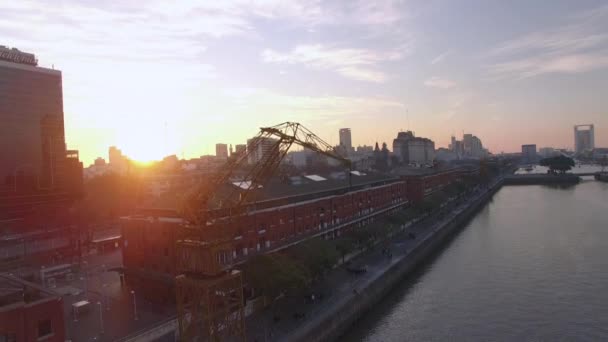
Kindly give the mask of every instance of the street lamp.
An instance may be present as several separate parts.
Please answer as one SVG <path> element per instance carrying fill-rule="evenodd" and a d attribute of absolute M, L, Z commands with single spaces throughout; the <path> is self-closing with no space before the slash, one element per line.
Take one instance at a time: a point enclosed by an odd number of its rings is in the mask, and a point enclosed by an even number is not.
<path fill-rule="evenodd" d="M 103 334 L 104 334 L 103 314 L 103 312 L 102 303 L 98 301 L 97 304 L 99 309 L 100 325 L 100 333 Z"/>
<path fill-rule="evenodd" d="M 110 310 L 110 297 L 107 290 L 108 288 L 108 284 L 106 283 L 105 282 L 102 286 L 102 293 L 104 300 L 105 298 L 106 310 Z"/>
<path fill-rule="evenodd" d="M 133 290 L 130 291 L 133 298 L 134 316 L 134 320 L 138 320 L 137 308 L 136 301 L 135 291 Z"/>
<path fill-rule="evenodd" d="M 87 279 L 85 275 L 84 277 L 80 277 L 80 280 L 83 281 L 84 287 L 84 295 L 85 299 L 88 298 L 88 288 Z"/>

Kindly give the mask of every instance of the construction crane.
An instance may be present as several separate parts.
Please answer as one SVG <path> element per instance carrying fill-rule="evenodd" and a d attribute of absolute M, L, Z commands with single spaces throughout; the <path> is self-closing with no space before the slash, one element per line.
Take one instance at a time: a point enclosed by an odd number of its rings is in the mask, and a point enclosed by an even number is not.
<path fill-rule="evenodd" d="M 341 155 L 331 146 L 301 124 L 292 122 L 285 122 L 275 126 L 261 128 L 259 134 L 248 142 L 247 150 L 231 157 L 224 166 L 187 196 L 183 209 L 183 217 L 187 222 L 177 243 L 176 254 L 177 269 L 181 274 L 176 277 L 176 300 L 180 337 L 182 341 L 202 341 L 245 340 L 242 275 L 239 270 L 233 270 L 234 258 L 233 233 L 252 205 L 250 200 L 256 191 L 265 185 L 276 172 L 289 150 L 294 144 L 325 156 L 339 161 L 348 168 L 349 190 L 352 184 L 352 164 L 350 160 Z M 229 190 L 225 192 L 227 183 L 231 183 Z"/>

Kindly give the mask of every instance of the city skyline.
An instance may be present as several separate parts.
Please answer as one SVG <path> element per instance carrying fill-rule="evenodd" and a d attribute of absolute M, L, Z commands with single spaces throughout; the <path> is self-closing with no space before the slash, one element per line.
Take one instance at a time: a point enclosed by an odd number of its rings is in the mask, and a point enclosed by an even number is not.
<path fill-rule="evenodd" d="M 351 127 L 353 146 L 392 141 L 396 131 L 409 129 L 436 142 L 437 146 L 449 146 L 450 135 L 473 131 L 493 153 L 518 151 L 524 143 L 573 149 L 572 125 L 595 123 L 596 147 L 608 146 L 606 100 L 600 92 L 608 87 L 607 24 L 608 6 L 599 1 L 554 1 L 532 7 L 526 2 L 505 5 L 498 1 L 423 2 L 347 3 L 291 2 L 242 3 L 237 1 L 168 7 L 161 3 L 131 6 L 115 2 L 96 4 L 69 1 L 40 13 L 36 1 L 0 4 L 0 31 L 6 39 L 0 43 L 36 54 L 42 66 L 62 70 L 67 147 L 78 149 L 86 166 L 114 145 L 136 160 L 153 160 L 172 153 L 188 158 L 212 153 L 216 142 L 244 143 L 261 127 L 285 121 L 300 121 L 336 146 L 338 128 Z"/>

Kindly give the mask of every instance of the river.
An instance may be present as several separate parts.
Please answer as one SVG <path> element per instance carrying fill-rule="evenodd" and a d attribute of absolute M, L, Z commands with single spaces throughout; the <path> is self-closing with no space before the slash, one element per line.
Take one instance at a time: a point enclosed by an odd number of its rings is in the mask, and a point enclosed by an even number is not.
<path fill-rule="evenodd" d="M 488 205 L 434 258 L 403 282 L 360 320 L 342 340 L 351 341 L 608 341 L 608 183 L 586 180 L 577 185 L 566 188 L 542 186 L 507 186 L 502 188 Z"/>

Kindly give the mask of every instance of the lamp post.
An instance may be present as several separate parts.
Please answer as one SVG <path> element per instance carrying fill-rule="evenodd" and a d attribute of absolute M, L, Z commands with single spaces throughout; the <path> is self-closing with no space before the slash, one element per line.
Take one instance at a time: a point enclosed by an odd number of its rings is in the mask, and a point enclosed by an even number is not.
<path fill-rule="evenodd" d="M 104 334 L 104 330 L 103 315 L 103 310 L 102 303 L 98 301 L 97 304 L 99 309 L 100 325 L 100 333 L 103 334 Z"/>
<path fill-rule="evenodd" d="M 137 311 L 136 298 L 135 291 L 133 290 L 131 290 L 131 294 L 133 298 L 134 316 L 134 320 L 138 321 L 138 315 Z"/>
<path fill-rule="evenodd" d="M 105 300 L 106 310 L 110 310 L 110 297 L 108 293 L 108 285 L 109 284 L 105 283 L 102 285 L 102 289 L 103 297 Z"/>
<path fill-rule="evenodd" d="M 84 283 L 84 290 L 85 298 L 88 298 L 88 273 L 87 269 L 88 263 L 85 259 L 85 261 L 83 261 L 84 268 L 83 266 L 84 272 L 84 276 L 80 278 Z"/>

